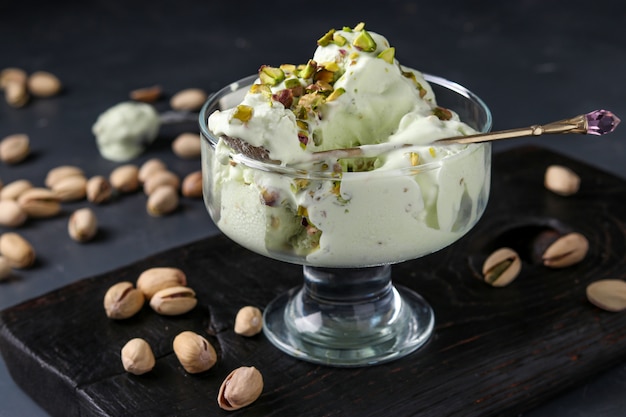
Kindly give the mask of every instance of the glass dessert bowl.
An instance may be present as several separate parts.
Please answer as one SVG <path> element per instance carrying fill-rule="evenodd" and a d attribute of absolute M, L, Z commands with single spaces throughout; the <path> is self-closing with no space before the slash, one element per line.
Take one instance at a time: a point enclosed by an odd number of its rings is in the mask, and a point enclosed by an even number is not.
<path fill-rule="evenodd" d="M 363 366 L 381 363 L 402 357 L 416 350 L 428 340 L 434 329 L 434 313 L 426 301 L 411 289 L 392 285 L 391 264 L 422 257 L 450 245 L 466 234 L 480 218 L 487 204 L 490 186 L 491 149 L 489 143 L 455 146 L 448 152 L 446 145 L 395 149 L 397 158 L 414 158 L 416 163 L 403 168 L 357 172 L 336 171 L 325 166 L 319 170 L 287 166 L 245 155 L 225 146 L 209 129 L 207 119 L 214 111 L 235 107 L 258 77 L 254 75 L 227 86 L 210 97 L 199 114 L 202 143 L 202 163 L 204 199 L 208 212 L 219 229 L 235 242 L 253 251 L 276 260 L 303 265 L 304 285 L 280 295 L 264 309 L 264 333 L 275 346 L 294 357 L 311 362 L 335 366 Z M 458 114 L 460 119 L 479 132 L 488 132 L 491 127 L 491 113 L 482 100 L 462 86 L 438 77 L 425 75 L 439 103 Z M 444 156 L 421 163 L 424 151 L 432 155 L 443 152 Z M 352 161 L 348 157 L 342 164 L 369 164 L 367 157 Z"/>

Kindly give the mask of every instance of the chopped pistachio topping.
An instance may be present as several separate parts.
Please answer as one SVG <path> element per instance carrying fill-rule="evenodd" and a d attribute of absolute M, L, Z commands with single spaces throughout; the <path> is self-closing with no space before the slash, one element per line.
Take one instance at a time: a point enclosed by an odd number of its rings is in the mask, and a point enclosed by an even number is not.
<path fill-rule="evenodd" d="M 437 156 L 436 155 L 436 153 L 435 148 L 431 147 L 430 146 L 429 151 L 430 155 L 433 157 Z"/>
<path fill-rule="evenodd" d="M 340 87 L 340 88 L 335 89 L 326 99 L 327 102 L 330 102 L 335 100 L 340 96 L 345 93 L 345 89 Z"/>
<path fill-rule="evenodd" d="M 439 118 L 441 120 L 449 120 L 453 117 L 451 111 L 445 108 L 438 106 L 433 110 L 433 114 Z"/>
<path fill-rule="evenodd" d="M 236 107 L 234 112 L 233 113 L 232 117 L 239 120 L 244 123 L 250 120 L 252 116 L 253 112 L 253 108 L 250 106 L 245 105 L 241 104 Z"/>
<path fill-rule="evenodd" d="M 320 46 L 327 46 L 333 39 L 333 34 L 335 33 L 335 29 L 331 29 L 323 36 L 319 39 L 318 38 L 317 44 Z"/>
<path fill-rule="evenodd" d="M 352 28 L 347 26 L 345 26 L 341 29 L 345 32 L 349 32 L 348 33 L 352 32 Z"/>
<path fill-rule="evenodd" d="M 270 85 L 277 85 L 285 79 L 285 74 L 283 70 L 279 68 L 264 65 L 260 68 L 259 73 L 259 77 L 262 83 Z"/>
<path fill-rule="evenodd" d="M 325 62 L 320 64 L 320 66 L 324 67 L 327 71 L 334 72 L 335 72 L 339 71 L 340 67 L 339 66 L 336 62 L 331 62 L 333 61 L 329 62 Z"/>
<path fill-rule="evenodd" d="M 285 80 L 285 87 L 289 89 L 299 87 L 302 85 L 299 79 L 297 78 L 289 78 Z"/>
<path fill-rule="evenodd" d="M 365 26 L 365 24 L 364 22 L 360 22 L 355 26 L 353 30 L 356 32 L 364 30 Z"/>
<path fill-rule="evenodd" d="M 302 70 L 300 70 L 299 77 L 305 79 L 311 78 L 315 73 L 317 68 L 317 64 L 314 60 L 309 60 Z"/>
<path fill-rule="evenodd" d="M 332 42 L 337 45 L 339 46 L 343 46 L 347 43 L 347 39 L 343 36 L 338 33 L 334 33 Z"/>
<path fill-rule="evenodd" d="M 295 73 L 296 69 L 296 65 L 290 64 L 282 64 L 278 67 L 286 73 Z"/>
<path fill-rule="evenodd" d="M 367 31 L 363 30 L 355 37 L 352 43 L 357 49 L 367 52 L 372 52 L 376 50 L 377 46 L 375 41 Z"/>
<path fill-rule="evenodd" d="M 409 157 L 410 155 L 410 161 L 412 166 L 417 166 L 419 163 L 419 154 L 415 152 L 410 152 Z"/>
<path fill-rule="evenodd" d="M 383 59 L 386 63 L 392 64 L 394 60 L 395 54 L 395 49 L 393 46 L 382 51 L 377 57 Z"/>

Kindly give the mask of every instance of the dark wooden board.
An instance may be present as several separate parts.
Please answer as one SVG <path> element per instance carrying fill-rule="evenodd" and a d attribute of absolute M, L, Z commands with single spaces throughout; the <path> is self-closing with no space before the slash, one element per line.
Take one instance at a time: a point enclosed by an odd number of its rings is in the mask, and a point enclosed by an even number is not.
<path fill-rule="evenodd" d="M 301 268 L 257 256 L 220 235 L 161 253 L 110 273 L 89 278 L 3 311 L 0 316 L 0 347 L 10 373 L 18 385 L 53 416 L 201 416 L 226 414 L 216 404 L 217 391 L 224 377 L 237 366 L 254 365 L 262 371 L 266 386 L 260 399 L 251 406 L 232 414 L 259 416 L 417 415 L 422 416 L 511 416 L 529 409 L 626 358 L 626 315 L 601 311 L 585 301 L 585 285 L 600 278 L 626 278 L 626 211 L 622 205 L 626 191 L 626 182 L 582 163 L 543 149 L 526 146 L 494 156 L 492 190 L 488 209 L 476 228 L 456 244 L 431 256 L 393 266 L 394 282 L 415 289 L 428 299 L 436 313 L 436 335 L 418 352 L 392 363 L 367 368 L 341 369 L 313 365 L 290 358 L 271 346 L 263 335 L 244 339 L 232 331 L 235 312 L 243 305 L 263 306 L 280 293 L 301 283 Z M 182 317 L 161 317 L 146 307 L 136 316 L 124 321 L 107 320 L 102 307 L 103 296 L 110 285 L 123 280 L 134 281 L 142 270 L 156 266 L 177 266 L 185 271 L 200 300 L 197 308 Z M 539 233 L 546 230 L 582 232 L 590 240 L 590 251 L 582 264 L 559 270 L 550 270 L 537 263 L 532 248 Z M 193 330 L 207 335 L 218 351 L 219 363 L 205 374 L 187 375 L 172 354 L 171 341 L 181 330 Z M 477 279 L 484 258 L 499 246 L 512 246 L 522 254 L 523 268 L 520 277 L 508 287 L 495 290 Z M 137 377 L 124 372 L 118 355 L 122 345 L 133 336 L 147 338 L 157 356 L 157 365 L 151 373 Z M 565 199 L 543 188 L 544 168 L 554 163 L 568 165 L 582 176 L 581 192 Z"/>

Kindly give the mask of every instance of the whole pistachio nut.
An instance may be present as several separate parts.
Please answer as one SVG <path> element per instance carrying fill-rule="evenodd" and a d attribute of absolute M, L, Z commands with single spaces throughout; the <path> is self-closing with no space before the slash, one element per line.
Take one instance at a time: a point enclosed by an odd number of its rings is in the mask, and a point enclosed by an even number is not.
<path fill-rule="evenodd" d="M 176 110 L 195 111 L 199 110 L 207 99 L 207 95 L 205 91 L 201 89 L 197 88 L 188 88 L 180 91 L 173 95 L 170 101 L 170 106 Z"/>
<path fill-rule="evenodd" d="M 13 200 L 0 200 L 0 226 L 13 227 L 18 227 L 22 225 L 27 219 L 27 215 L 25 211 L 21 208 L 17 202 Z"/>
<path fill-rule="evenodd" d="M 26 83 L 20 82 L 8 82 L 4 89 L 5 91 L 5 99 L 7 103 L 11 106 L 15 108 L 19 108 L 23 107 L 28 103 L 30 99 L 30 95 L 28 91 Z"/>
<path fill-rule="evenodd" d="M 152 173 L 145 181 L 143 185 L 143 190 L 146 195 L 150 195 L 160 186 L 165 185 L 169 185 L 173 187 L 177 190 L 180 188 L 180 178 L 174 173 L 168 170 L 160 170 Z"/>
<path fill-rule="evenodd" d="M 142 102 L 147 103 L 152 103 L 157 101 L 161 97 L 163 92 L 161 87 L 158 85 L 153 86 L 141 88 L 130 91 L 129 97 L 133 100 Z"/>
<path fill-rule="evenodd" d="M 135 338 L 128 341 L 121 350 L 121 359 L 125 370 L 130 373 L 137 375 L 142 375 L 152 370 L 156 363 L 154 355 L 150 346 L 147 341 L 141 338 Z"/>
<path fill-rule="evenodd" d="M 215 350 L 209 341 L 202 336 L 192 331 L 184 331 L 177 335 L 173 342 L 173 350 L 179 361 L 185 370 L 189 373 L 198 373 L 206 371 L 214 366 L 217 360 L 217 355 Z"/>
<path fill-rule="evenodd" d="M 584 259 L 588 251 L 589 243 L 586 237 L 579 233 L 574 232 L 565 235 L 556 240 L 554 243 L 547 248 L 542 257 L 544 266 L 552 268 L 564 268 L 578 263 Z"/>
<path fill-rule="evenodd" d="M 139 187 L 139 183 L 138 174 L 139 170 L 137 166 L 133 164 L 125 164 L 114 169 L 109 176 L 109 181 L 112 187 L 123 193 L 128 193 L 136 191 Z"/>
<path fill-rule="evenodd" d="M 59 199 L 60 201 L 64 202 L 80 200 L 84 199 L 86 196 L 87 179 L 83 176 L 79 176 L 75 176 L 64 178 L 55 183 L 52 189 Z"/>
<path fill-rule="evenodd" d="M 146 182 L 148 178 L 158 171 L 163 171 L 167 170 L 166 164 L 161 160 L 157 158 L 152 158 L 143 163 L 139 168 L 138 177 L 139 180 L 142 184 Z"/>
<path fill-rule="evenodd" d="M 1 161 L 7 164 L 16 164 L 23 161 L 30 154 L 30 143 L 29 136 L 25 134 L 14 134 L 3 138 L 0 142 L 0 161 Z"/>
<path fill-rule="evenodd" d="M 261 373 L 254 367 L 240 367 L 230 373 L 223 382 L 219 390 L 218 397 L 218 404 L 220 408 L 230 411 L 239 409 L 248 406 L 258 399 L 263 390 L 263 379 Z"/>
<path fill-rule="evenodd" d="M 36 71 L 29 76 L 27 82 L 28 89 L 33 96 L 40 97 L 51 97 L 59 94 L 62 88 L 61 82 L 58 77 L 51 73 L 46 71 Z"/>
<path fill-rule="evenodd" d="M 559 165 L 551 165 L 546 170 L 544 178 L 544 186 L 548 189 L 559 195 L 568 196 L 575 194 L 579 189 L 581 180 L 579 176 L 571 169 L 567 167 Z"/>
<path fill-rule="evenodd" d="M 164 315 L 180 315 L 188 312 L 196 306 L 197 300 L 194 291 L 190 288 L 182 286 L 176 286 L 163 289 L 154 294 L 150 301 L 150 305 L 155 312 Z"/>
<path fill-rule="evenodd" d="M 251 337 L 261 332 L 263 324 L 263 319 L 261 310 L 253 306 L 245 306 L 239 310 L 236 316 L 234 330 L 236 334 Z"/>
<path fill-rule="evenodd" d="M 136 285 L 139 290 L 142 291 L 146 299 L 150 300 L 154 295 L 161 290 L 172 287 L 185 287 L 187 284 L 186 274 L 181 269 L 172 267 L 154 267 L 143 271 L 138 278 Z"/>
<path fill-rule="evenodd" d="M 172 143 L 172 150 L 174 154 L 181 158 L 186 159 L 196 159 L 200 158 L 201 148 L 201 144 L 200 137 L 198 133 L 190 133 L 186 132 L 181 134 L 176 137 Z"/>
<path fill-rule="evenodd" d="M 614 312 L 618 312 L 626 310 L 626 281 L 615 279 L 603 279 L 589 284 L 586 289 L 586 294 L 589 301 L 596 306 L 604 310 Z"/>
<path fill-rule="evenodd" d="M 51 169 L 47 173 L 44 182 L 45 186 L 49 188 L 54 188 L 55 184 L 69 177 L 78 176 L 83 177 L 85 176 L 84 171 L 80 168 L 76 166 L 70 165 L 62 165 Z"/>
<path fill-rule="evenodd" d="M 62 208 L 58 196 L 51 190 L 44 188 L 35 187 L 27 190 L 20 194 L 17 200 L 22 209 L 26 212 L 29 217 L 38 218 L 46 218 L 55 216 L 60 213 Z"/>
<path fill-rule="evenodd" d="M 8 279 L 12 274 L 12 269 L 11 265 L 8 260 L 4 257 L 0 255 L 0 282 Z"/>
<path fill-rule="evenodd" d="M 189 198 L 201 198 L 203 195 L 202 176 L 202 172 L 199 170 L 191 173 L 185 176 L 182 182 L 181 191 L 182 195 Z"/>
<path fill-rule="evenodd" d="M 28 180 L 24 179 L 20 179 L 7 184 L 0 191 L 0 200 L 13 200 L 17 201 L 20 195 L 25 191 L 34 187 L 32 183 Z"/>
<path fill-rule="evenodd" d="M 0 254 L 7 260 L 11 267 L 20 269 L 27 268 L 33 265 L 36 259 L 34 248 L 27 240 L 17 233 L 11 232 L 6 232 L 0 236 Z"/>
<path fill-rule="evenodd" d="M 113 285 L 109 288 L 105 294 L 103 303 L 107 317 L 114 319 L 125 319 L 131 317 L 140 311 L 144 304 L 145 299 L 143 293 L 134 287 L 131 282 L 124 281 Z"/>
<path fill-rule="evenodd" d="M 166 215 L 175 211 L 179 204 L 179 198 L 177 190 L 172 185 L 160 185 L 149 196 L 146 205 L 146 210 L 151 216 L 158 217 Z"/>
<path fill-rule="evenodd" d="M 485 260 L 482 270 L 485 282 L 495 287 L 502 287 L 509 284 L 519 275 L 521 268 L 521 261 L 517 252 L 510 248 L 500 248 L 494 252 Z"/>
<path fill-rule="evenodd" d="M 106 202 L 110 200 L 113 192 L 113 188 L 109 182 L 105 177 L 100 175 L 97 175 L 92 177 L 87 181 L 86 186 L 86 194 L 87 200 L 95 204 L 101 204 Z"/>
<path fill-rule="evenodd" d="M 98 228 L 98 223 L 97 218 L 94 212 L 91 208 L 86 207 L 74 211 L 71 215 L 68 222 L 68 233 L 72 239 L 78 242 L 86 242 L 92 240 L 96 235 Z"/>
<path fill-rule="evenodd" d="M 3 69 L 0 73 L 0 89 L 5 89 L 8 84 L 14 82 L 25 84 L 28 77 L 27 72 L 20 68 L 10 67 Z"/>

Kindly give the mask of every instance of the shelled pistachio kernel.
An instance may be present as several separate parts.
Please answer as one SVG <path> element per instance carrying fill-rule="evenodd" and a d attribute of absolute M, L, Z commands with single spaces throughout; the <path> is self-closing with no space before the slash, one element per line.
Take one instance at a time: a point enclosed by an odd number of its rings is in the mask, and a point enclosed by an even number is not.
<path fill-rule="evenodd" d="M 382 59 L 386 62 L 390 64 L 393 64 L 395 56 L 395 48 L 393 47 L 389 47 L 381 52 L 377 57 L 378 58 Z"/>
<path fill-rule="evenodd" d="M 13 268 L 24 269 L 32 266 L 35 262 L 36 257 L 34 247 L 25 238 L 18 234 L 13 232 L 7 232 L 0 235 L 0 255 L 4 257 Z"/>
<path fill-rule="evenodd" d="M 487 283 L 495 287 L 502 287 L 508 285 L 518 276 L 521 269 L 521 261 L 519 255 L 512 248 L 500 248 L 491 254 L 485 261 L 482 269 L 484 280 Z"/>
<path fill-rule="evenodd" d="M 551 244 L 546 250 L 542 256 L 544 266 L 552 268 L 564 268 L 578 263 L 584 259 L 587 254 L 589 247 L 589 243 L 586 237 L 579 233 L 573 233 L 564 235 Z"/>
<path fill-rule="evenodd" d="M 262 65 L 259 70 L 259 75 L 260 81 L 264 84 L 270 85 L 272 86 L 280 84 L 285 78 L 285 72 L 280 68 L 274 67 L 266 65 Z"/>
<path fill-rule="evenodd" d="M 173 342 L 173 349 L 176 356 L 186 372 L 194 374 L 206 371 L 213 367 L 217 361 L 217 354 L 214 348 L 208 340 L 202 336 L 192 331 L 184 331 L 177 335 Z"/>
<path fill-rule="evenodd" d="M 174 287 L 187 286 L 187 278 L 185 273 L 181 269 L 172 267 L 154 267 L 146 270 L 141 273 L 137 280 L 136 287 L 144 294 L 145 298 L 149 300 L 158 292 L 166 288 Z"/>
<path fill-rule="evenodd" d="M 95 236 L 98 230 L 98 223 L 97 218 L 93 210 L 88 207 L 75 210 L 71 215 L 68 222 L 68 233 L 72 239 L 78 242 L 86 242 L 92 240 Z"/>
<path fill-rule="evenodd" d="M 121 350 L 121 359 L 125 370 L 130 373 L 137 375 L 142 375 L 152 370 L 156 363 L 154 355 L 150 346 L 147 341 L 141 338 L 135 338 L 128 341 Z"/>
<path fill-rule="evenodd" d="M 546 188 L 559 195 L 564 196 L 569 196 L 577 193 L 580 187 L 581 179 L 574 171 L 567 167 L 558 165 L 551 165 L 546 170 L 544 178 L 544 184 Z"/>
<path fill-rule="evenodd" d="M 182 286 L 164 288 L 153 295 L 150 301 L 150 305 L 155 312 L 164 315 L 180 315 L 188 312 L 196 306 L 197 302 L 194 291 L 190 288 Z"/>
<path fill-rule="evenodd" d="M 618 279 L 603 279 L 589 284 L 586 289 L 586 296 L 590 302 L 601 309 L 613 312 L 618 312 L 626 310 L 626 281 Z"/>
<path fill-rule="evenodd" d="M 235 119 L 239 120 L 244 123 L 250 120 L 253 114 L 253 107 L 241 104 L 237 106 L 236 107 L 232 115 L 232 118 Z"/>
<path fill-rule="evenodd" d="M 219 407 L 225 410 L 232 411 L 248 406 L 258 399 L 263 390 L 263 378 L 260 372 L 254 367 L 240 367 L 231 372 L 222 383 L 220 387 L 217 400 Z"/>
<path fill-rule="evenodd" d="M 17 164 L 25 159 L 30 153 L 30 143 L 29 136 L 25 134 L 12 134 L 0 140 L 0 161 L 1 161 L 7 164 Z"/>
<path fill-rule="evenodd" d="M 261 332 L 263 325 L 263 321 L 262 312 L 257 307 L 251 306 L 245 306 L 238 311 L 235 319 L 234 332 L 239 335 L 251 337 Z"/>
<path fill-rule="evenodd" d="M 143 293 L 134 287 L 132 283 L 127 281 L 123 281 L 113 285 L 107 291 L 104 297 L 104 306 L 107 317 L 114 319 L 125 319 L 131 317 L 140 311 L 144 304 L 145 300 Z"/>

